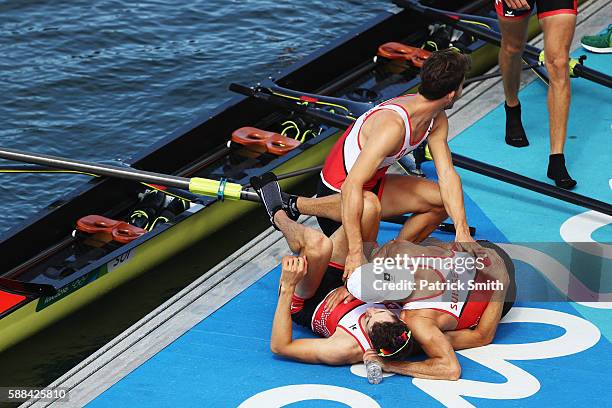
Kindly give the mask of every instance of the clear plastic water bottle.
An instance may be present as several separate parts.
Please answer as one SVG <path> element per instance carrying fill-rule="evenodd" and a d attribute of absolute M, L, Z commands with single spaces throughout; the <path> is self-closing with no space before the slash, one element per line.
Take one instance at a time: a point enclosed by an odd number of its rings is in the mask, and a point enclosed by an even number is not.
<path fill-rule="evenodd" d="M 379 384 L 383 380 L 382 368 L 376 361 L 368 360 L 365 363 L 368 382 L 371 384 Z"/>

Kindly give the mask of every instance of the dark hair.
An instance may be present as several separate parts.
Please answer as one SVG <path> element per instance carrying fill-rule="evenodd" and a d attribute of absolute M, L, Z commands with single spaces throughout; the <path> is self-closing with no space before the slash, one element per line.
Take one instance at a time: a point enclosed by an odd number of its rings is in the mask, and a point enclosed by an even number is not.
<path fill-rule="evenodd" d="M 504 302 L 504 306 L 502 310 L 502 318 L 506 315 L 513 306 L 516 298 L 517 287 L 515 273 L 515 267 L 511 257 L 509 256 L 507 252 L 497 245 L 487 240 L 478 240 L 477 242 L 483 247 L 493 249 L 500 256 L 504 263 L 509 279 L 509 287 L 507 288 L 506 297 Z"/>
<path fill-rule="evenodd" d="M 468 56 L 451 49 L 433 52 L 425 61 L 421 69 L 421 84 L 419 88 L 419 93 L 429 100 L 436 100 L 441 98 L 453 91 L 458 90 L 471 66 L 471 62 Z"/>
<path fill-rule="evenodd" d="M 404 332 L 409 332 L 409 330 L 405 323 L 395 316 L 394 317 L 396 321 L 392 322 L 378 322 L 373 324 L 369 334 L 370 340 L 375 351 L 377 352 L 381 349 L 384 349 L 393 352 L 404 346 L 405 342 L 401 337 Z M 396 359 L 408 357 L 412 352 L 414 340 L 411 338 L 408 345 L 407 345 L 397 354 L 388 358 Z"/>

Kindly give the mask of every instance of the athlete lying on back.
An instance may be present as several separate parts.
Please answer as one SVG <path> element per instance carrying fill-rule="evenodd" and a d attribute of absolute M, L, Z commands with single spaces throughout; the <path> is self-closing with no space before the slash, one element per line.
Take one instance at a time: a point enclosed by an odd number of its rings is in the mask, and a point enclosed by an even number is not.
<path fill-rule="evenodd" d="M 292 221 L 281 208 L 282 204 L 278 185 L 270 180 L 253 179 L 251 183 L 262 197 L 274 226 L 282 231 L 292 251 L 300 255 L 283 258 L 278 302 L 274 318 L 271 340 L 271 350 L 276 354 L 303 362 L 339 365 L 377 359 L 384 370 L 421 378 L 454 380 L 460 377 L 460 367 L 453 349 L 482 346 L 491 342 L 502 313 L 509 280 L 506 265 L 496 251 L 482 248 L 477 256 L 488 258 L 487 265 L 479 270 L 471 270 L 467 276 L 477 280 L 498 280 L 503 283 L 503 289 L 453 300 L 454 306 L 444 302 L 443 293 L 433 293 L 429 289 L 415 290 L 401 297 L 403 302 L 365 303 L 356 299 L 345 301 L 347 290 L 342 281 L 342 266 L 335 263 L 344 259 L 347 248 L 343 233 L 335 232 L 330 239 L 320 232 Z M 429 246 L 411 244 L 405 241 L 393 241 L 374 252 L 372 259 L 403 253 L 412 256 L 466 257 L 474 255 L 456 253 L 448 249 L 447 244 L 436 242 Z M 363 232 L 378 225 L 380 207 L 366 199 L 361 221 Z M 452 268 L 435 275 L 428 269 L 417 269 L 415 277 L 436 282 L 455 278 Z M 324 338 L 292 339 L 292 321 L 307 327 Z M 427 360 L 414 362 L 391 361 L 386 357 L 403 358 L 409 356 L 419 347 L 426 353 Z M 365 267 L 355 273 L 353 279 L 364 278 Z M 423 303 L 423 298 L 429 298 L 429 303 Z"/>

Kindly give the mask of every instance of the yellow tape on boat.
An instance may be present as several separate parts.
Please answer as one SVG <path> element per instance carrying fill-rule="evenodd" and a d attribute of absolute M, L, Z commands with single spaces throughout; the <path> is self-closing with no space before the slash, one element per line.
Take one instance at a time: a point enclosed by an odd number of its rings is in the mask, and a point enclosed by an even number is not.
<path fill-rule="evenodd" d="M 220 191 L 221 182 L 222 181 L 202 178 L 192 178 L 189 185 L 189 189 L 192 193 L 200 195 L 216 197 L 221 193 L 225 199 L 240 200 L 241 196 L 242 188 L 240 184 L 225 182 L 223 191 Z"/>

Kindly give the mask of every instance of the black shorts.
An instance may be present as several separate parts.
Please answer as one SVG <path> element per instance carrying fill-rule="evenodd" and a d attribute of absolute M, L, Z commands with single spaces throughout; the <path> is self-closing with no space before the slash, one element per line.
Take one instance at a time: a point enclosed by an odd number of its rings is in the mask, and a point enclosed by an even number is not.
<path fill-rule="evenodd" d="M 497 253 L 502 259 L 506 267 L 509 277 L 509 286 L 507 290 L 506 297 L 503 308 L 502 313 L 502 318 L 508 313 L 514 304 L 516 298 L 517 284 L 516 286 L 515 268 L 511 258 L 503 249 L 491 242 L 484 240 L 479 240 L 478 243 L 482 246 L 488 248 L 494 249 Z"/>
<path fill-rule="evenodd" d="M 577 0 L 529 0 L 527 1 L 531 8 L 530 10 L 520 11 L 513 10 L 507 6 L 504 0 L 495 0 L 495 6 L 498 17 L 509 19 L 521 19 L 530 15 L 535 5 L 536 6 L 539 19 L 552 15 L 561 14 L 577 14 Z"/>
<path fill-rule="evenodd" d="M 321 217 L 316 217 L 319 225 L 324 234 L 329 237 L 342 225 L 341 223 L 336 221 Z M 340 194 L 338 192 L 333 190 L 326 186 L 320 178 L 318 183 L 317 193 L 317 197 L 324 197 L 336 194 Z M 375 185 L 370 191 L 378 196 L 379 199 L 381 199 L 384 185 L 385 176 L 383 176 Z"/>
<path fill-rule="evenodd" d="M 296 323 L 307 328 L 311 329 L 311 321 L 317 307 L 325 298 L 330 292 L 344 284 L 342 278 L 344 270 L 330 264 L 324 274 L 317 290 L 311 298 L 305 299 L 301 310 L 291 314 L 292 320 Z"/>

